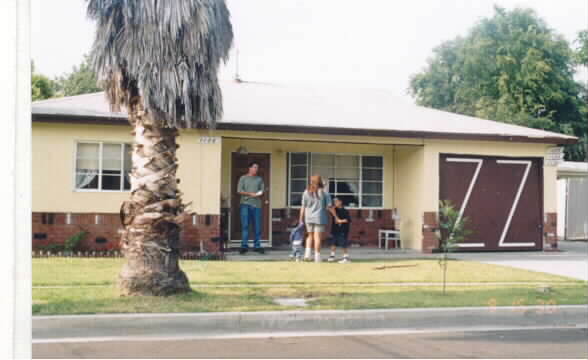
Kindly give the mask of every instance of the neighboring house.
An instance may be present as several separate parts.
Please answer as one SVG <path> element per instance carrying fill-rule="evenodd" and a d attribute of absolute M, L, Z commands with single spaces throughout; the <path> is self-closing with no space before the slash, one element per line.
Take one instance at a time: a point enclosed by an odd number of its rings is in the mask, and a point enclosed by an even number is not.
<path fill-rule="evenodd" d="M 563 162 L 558 165 L 557 173 L 558 203 L 558 225 L 557 234 L 560 239 L 571 240 L 588 240 L 588 163 L 584 162 Z"/>
<path fill-rule="evenodd" d="M 356 245 L 378 247 L 378 229 L 397 227 L 401 230 L 402 247 L 430 252 L 437 248 L 438 204 L 440 199 L 449 199 L 468 217 L 475 234 L 461 246 L 461 250 L 538 250 L 557 246 L 556 227 L 557 214 L 556 167 L 544 166 L 543 161 L 548 148 L 578 141 L 575 137 L 428 109 L 397 100 L 384 91 L 295 87 L 243 82 L 222 82 L 224 116 L 216 130 L 183 130 L 178 140 L 181 146 L 178 151 L 180 188 L 197 215 L 186 221 L 182 236 L 184 249 L 218 250 L 220 239 L 226 238 L 230 246 L 238 246 L 240 239 L 236 184 L 251 160 L 259 161 L 267 189 L 264 196 L 263 246 L 279 247 L 287 243 L 289 227 L 297 221 L 300 202 L 309 175 L 318 173 L 328 180 L 329 191 L 343 198 L 353 218 L 351 241 Z M 99 249 L 114 245 L 118 238 L 120 204 L 129 197 L 129 183 L 131 131 L 124 113 L 111 113 L 103 93 L 35 102 L 33 106 L 33 248 L 61 241 L 83 228 L 90 231 L 84 246 Z"/>

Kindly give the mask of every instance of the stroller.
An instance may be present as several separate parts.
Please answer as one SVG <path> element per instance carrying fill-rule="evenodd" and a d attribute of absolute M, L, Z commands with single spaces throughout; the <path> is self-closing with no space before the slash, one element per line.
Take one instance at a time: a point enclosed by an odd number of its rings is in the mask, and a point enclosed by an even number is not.
<path fill-rule="evenodd" d="M 290 244 L 292 249 L 292 253 L 290 255 L 290 260 L 294 260 L 298 262 L 301 261 L 304 247 L 304 233 L 305 235 L 304 223 L 300 223 L 290 232 Z"/>

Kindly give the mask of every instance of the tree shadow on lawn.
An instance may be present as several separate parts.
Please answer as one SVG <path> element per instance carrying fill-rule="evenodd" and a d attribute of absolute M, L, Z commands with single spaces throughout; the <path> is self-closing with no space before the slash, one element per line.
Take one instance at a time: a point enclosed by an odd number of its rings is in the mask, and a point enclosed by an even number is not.
<path fill-rule="evenodd" d="M 118 313 L 163 313 L 241 311 L 278 310 L 283 308 L 274 303 L 272 298 L 257 291 L 250 291 L 244 290 L 236 291 L 229 289 L 200 290 L 164 297 L 144 296 L 120 297 L 116 287 L 98 289 L 41 289 L 35 292 L 32 311 L 33 315 L 81 314 Z"/>
<path fill-rule="evenodd" d="M 492 288 L 448 287 L 448 293 L 444 296 L 440 287 L 415 288 L 347 287 L 311 286 L 313 287 L 250 289 L 211 289 L 194 291 L 184 294 L 165 297 L 144 296 L 140 297 L 120 297 L 115 287 L 99 289 L 43 289 L 34 292 L 33 315 L 121 313 L 186 313 L 240 311 L 264 311 L 302 309 L 307 310 L 333 310 L 450 307 L 487 306 L 491 309 L 501 306 L 513 306 L 540 305 L 548 312 L 556 305 L 586 303 L 586 286 L 568 286 L 554 287 L 551 293 L 538 293 L 534 286 L 522 287 L 498 287 Z M 298 298 L 305 298 L 309 306 L 302 308 L 278 305 L 274 301 L 275 297 Z M 521 308 L 512 311 L 525 311 Z"/>

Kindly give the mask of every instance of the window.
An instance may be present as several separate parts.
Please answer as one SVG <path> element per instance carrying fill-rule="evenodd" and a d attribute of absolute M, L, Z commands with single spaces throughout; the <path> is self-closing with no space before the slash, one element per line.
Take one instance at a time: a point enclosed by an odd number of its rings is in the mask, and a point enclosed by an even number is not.
<path fill-rule="evenodd" d="M 341 198 L 346 207 L 357 208 L 381 208 L 383 204 L 383 156 L 346 155 L 342 154 L 308 153 L 289 153 L 288 200 L 289 206 L 300 206 L 303 192 L 306 188 L 309 176 L 313 174 L 320 174 L 325 182 L 326 187 L 331 195 Z"/>
<path fill-rule="evenodd" d="M 77 142 L 76 147 L 75 190 L 82 190 L 111 191 L 126 191 L 130 190 L 130 183 L 129 174 L 131 170 L 131 155 L 132 149 L 130 144 L 122 144 L 95 142 Z"/>

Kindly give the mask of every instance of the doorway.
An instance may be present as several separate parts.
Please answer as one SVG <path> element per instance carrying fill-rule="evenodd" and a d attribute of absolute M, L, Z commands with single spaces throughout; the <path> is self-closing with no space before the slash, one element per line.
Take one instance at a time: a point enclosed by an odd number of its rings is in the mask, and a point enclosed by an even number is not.
<path fill-rule="evenodd" d="M 270 166 L 270 154 L 264 153 L 250 153 L 246 154 L 232 153 L 231 166 L 231 199 L 230 222 L 230 237 L 229 246 L 234 247 L 240 247 L 242 238 L 241 232 L 240 209 L 240 197 L 237 193 L 237 187 L 240 177 L 247 173 L 249 164 L 254 161 L 259 164 L 258 176 L 262 178 L 265 186 L 264 193 L 261 198 L 262 202 L 262 228 L 261 247 L 271 247 L 270 226 L 271 212 L 270 201 L 270 175 L 271 171 Z M 252 248 L 254 240 L 254 230 L 252 225 L 250 225 L 249 238 L 249 247 Z"/>

